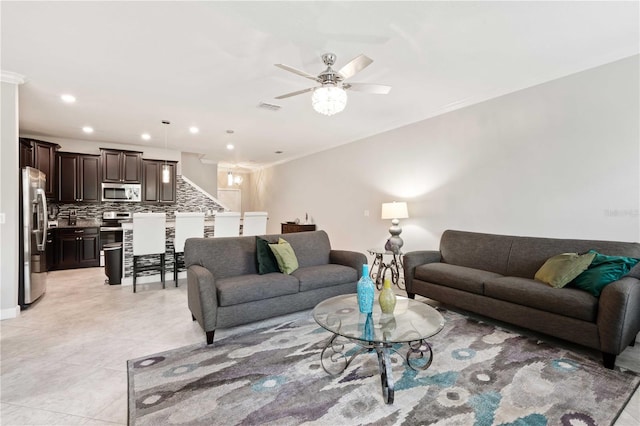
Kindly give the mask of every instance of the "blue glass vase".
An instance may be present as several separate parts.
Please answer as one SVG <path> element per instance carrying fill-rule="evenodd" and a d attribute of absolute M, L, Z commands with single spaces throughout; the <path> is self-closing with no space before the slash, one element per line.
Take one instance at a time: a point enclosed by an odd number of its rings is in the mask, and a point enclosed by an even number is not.
<path fill-rule="evenodd" d="M 359 309 L 361 313 L 372 313 L 374 300 L 375 290 L 375 286 L 373 282 L 369 276 L 369 269 L 368 264 L 364 264 L 362 270 L 362 275 L 360 279 L 357 284 L 357 296 Z"/>

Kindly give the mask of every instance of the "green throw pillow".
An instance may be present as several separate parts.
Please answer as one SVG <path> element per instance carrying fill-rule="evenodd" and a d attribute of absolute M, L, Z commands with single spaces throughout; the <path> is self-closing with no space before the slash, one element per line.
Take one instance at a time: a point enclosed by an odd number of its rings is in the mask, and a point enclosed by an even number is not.
<path fill-rule="evenodd" d="M 640 259 L 618 256 L 609 256 L 598 253 L 592 250 L 590 253 L 595 253 L 594 259 L 588 269 L 582 273 L 572 281 L 572 284 L 579 288 L 589 292 L 596 297 L 599 297 L 604 287 L 609 284 L 618 280 L 628 273 L 634 266 L 640 262 Z"/>
<path fill-rule="evenodd" d="M 277 261 L 272 251 L 269 247 L 269 242 L 262 238 L 256 236 L 256 254 L 258 270 L 258 274 L 260 275 L 269 273 L 280 272 Z"/>
<path fill-rule="evenodd" d="M 276 258 L 280 272 L 287 274 L 290 274 L 294 271 L 299 267 L 297 259 L 292 247 L 286 240 L 280 238 L 278 244 L 269 244 L 269 246 Z"/>
<path fill-rule="evenodd" d="M 588 268 L 595 256 L 595 253 L 590 252 L 582 255 L 575 253 L 563 253 L 549 258 L 535 274 L 535 279 L 556 288 L 562 288 Z"/>

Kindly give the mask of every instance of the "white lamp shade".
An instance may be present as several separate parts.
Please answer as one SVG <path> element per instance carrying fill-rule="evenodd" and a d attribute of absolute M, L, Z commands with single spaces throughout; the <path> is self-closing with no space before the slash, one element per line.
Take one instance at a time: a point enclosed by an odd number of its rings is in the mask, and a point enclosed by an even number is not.
<path fill-rule="evenodd" d="M 312 97 L 312 105 L 315 111 L 325 115 L 330 116 L 340 112 L 346 107 L 347 99 L 347 95 L 344 89 L 328 85 L 320 87 L 314 90 Z"/>
<path fill-rule="evenodd" d="M 406 202 L 394 202 L 390 203 L 382 203 L 382 210 L 381 219 L 399 219 L 408 218 L 408 211 Z"/>

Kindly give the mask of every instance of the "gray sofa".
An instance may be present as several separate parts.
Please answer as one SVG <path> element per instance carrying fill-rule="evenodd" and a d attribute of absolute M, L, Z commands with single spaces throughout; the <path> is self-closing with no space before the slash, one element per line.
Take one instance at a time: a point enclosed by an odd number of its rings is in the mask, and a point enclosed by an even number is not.
<path fill-rule="evenodd" d="M 363 264 L 368 263 L 365 254 L 350 251 L 332 250 L 328 236 L 324 230 L 276 235 L 260 236 L 275 244 L 281 236 L 292 246 L 300 267 L 289 275 L 278 273 L 258 274 L 256 255 L 256 237 L 200 238 L 189 238 L 185 245 L 185 264 L 187 268 L 188 290 L 188 305 L 193 317 L 205 331 L 208 344 L 212 344 L 216 328 L 225 328 L 311 308 L 321 301 L 337 295 L 355 293 L 358 280 L 361 274 Z"/>
<path fill-rule="evenodd" d="M 640 263 L 627 276 L 606 286 L 598 299 L 588 292 L 570 286 L 558 289 L 534 280 L 534 275 L 549 257 L 562 253 L 574 252 L 581 253 L 592 249 L 604 254 L 640 258 L 640 243 L 523 237 L 487 234 L 448 230 L 441 236 L 440 251 L 414 251 L 404 255 L 404 270 L 407 293 L 412 299 L 417 294 L 455 307 L 556 337 L 602 351 L 605 368 L 614 368 L 616 356 L 635 340 L 640 328 Z"/>

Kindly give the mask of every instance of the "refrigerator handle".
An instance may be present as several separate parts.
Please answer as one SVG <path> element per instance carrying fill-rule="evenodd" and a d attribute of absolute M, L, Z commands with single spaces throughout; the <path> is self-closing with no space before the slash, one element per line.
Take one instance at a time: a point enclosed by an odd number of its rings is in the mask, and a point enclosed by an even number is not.
<path fill-rule="evenodd" d="M 42 224 L 42 228 L 37 230 L 42 231 L 42 241 L 37 243 L 37 249 L 40 251 L 45 251 L 47 234 L 48 223 L 47 208 L 47 204 L 45 192 L 41 187 L 36 189 L 37 196 L 41 202 L 37 203 L 37 225 L 39 228 Z"/>

